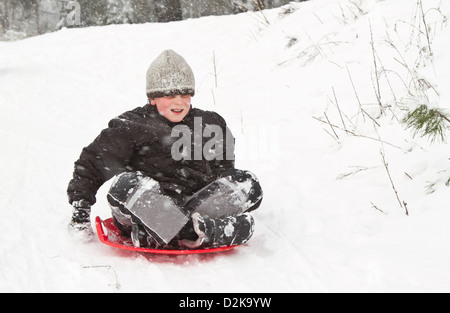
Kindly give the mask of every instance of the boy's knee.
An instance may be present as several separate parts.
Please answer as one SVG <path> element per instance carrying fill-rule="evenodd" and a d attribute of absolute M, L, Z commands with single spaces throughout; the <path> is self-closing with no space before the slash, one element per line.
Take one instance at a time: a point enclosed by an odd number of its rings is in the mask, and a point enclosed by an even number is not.
<path fill-rule="evenodd" d="M 132 189 L 137 187 L 141 185 L 144 177 L 141 172 L 126 172 L 116 176 L 111 186 L 107 196 L 109 203 L 114 202 L 125 203 L 129 195 L 129 193 Z"/>
<path fill-rule="evenodd" d="M 246 194 L 248 198 L 247 200 L 249 204 L 247 212 L 252 211 L 258 208 L 262 202 L 263 194 L 262 188 L 260 183 L 257 177 L 253 173 L 249 171 L 236 169 L 233 169 L 226 172 L 221 176 L 237 186 L 240 190 Z"/>

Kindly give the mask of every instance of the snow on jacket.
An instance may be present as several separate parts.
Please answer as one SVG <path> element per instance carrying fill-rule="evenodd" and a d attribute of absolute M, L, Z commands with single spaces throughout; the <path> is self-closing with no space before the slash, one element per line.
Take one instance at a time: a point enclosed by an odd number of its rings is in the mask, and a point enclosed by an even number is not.
<path fill-rule="evenodd" d="M 226 138 L 227 128 L 225 120 L 218 113 L 191 108 L 187 116 L 179 123 L 172 123 L 158 113 L 156 107 L 149 104 L 124 113 L 111 120 L 108 125 L 90 145 L 84 148 L 79 158 L 75 163 L 75 170 L 67 191 L 70 203 L 81 200 L 85 200 L 92 204 L 96 202 L 95 196 L 99 188 L 107 181 L 119 173 L 138 171 L 160 182 L 163 192 L 179 200 L 191 195 L 216 179 L 227 170 L 234 168 L 234 138 L 230 135 Z M 172 137 L 172 131 L 175 126 L 186 125 L 192 133 L 192 145 L 199 140 L 194 138 L 194 121 L 198 121 L 202 121 L 202 134 L 207 125 L 218 125 L 223 133 L 223 150 L 224 156 L 208 161 L 202 153 L 201 159 L 197 157 L 185 158 L 178 161 L 171 156 L 172 146 L 179 138 Z M 202 150 L 209 139 L 202 136 Z M 195 149 L 193 145 L 191 151 L 193 156 Z M 230 158 L 229 148 L 233 149 Z"/>

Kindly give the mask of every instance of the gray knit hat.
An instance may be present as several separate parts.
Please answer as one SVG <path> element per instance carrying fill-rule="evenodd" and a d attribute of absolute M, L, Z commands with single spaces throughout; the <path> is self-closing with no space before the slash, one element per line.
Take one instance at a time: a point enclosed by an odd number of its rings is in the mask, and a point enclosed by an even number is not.
<path fill-rule="evenodd" d="M 192 70 L 184 58 L 172 50 L 165 50 L 153 61 L 148 69 L 147 74 L 146 92 L 149 99 L 173 95 L 184 94 L 189 94 L 193 96 L 195 93 L 195 78 Z"/>

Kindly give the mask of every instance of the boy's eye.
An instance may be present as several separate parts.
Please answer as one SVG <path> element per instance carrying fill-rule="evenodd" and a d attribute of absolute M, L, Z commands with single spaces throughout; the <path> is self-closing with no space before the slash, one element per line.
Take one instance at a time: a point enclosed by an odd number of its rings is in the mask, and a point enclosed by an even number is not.
<path fill-rule="evenodd" d="M 172 95 L 166 96 L 163 98 L 169 99 L 173 99 L 177 97 L 178 96 L 179 96 L 183 99 L 186 99 L 191 96 L 189 94 L 185 95 L 184 94 L 182 95 Z"/>

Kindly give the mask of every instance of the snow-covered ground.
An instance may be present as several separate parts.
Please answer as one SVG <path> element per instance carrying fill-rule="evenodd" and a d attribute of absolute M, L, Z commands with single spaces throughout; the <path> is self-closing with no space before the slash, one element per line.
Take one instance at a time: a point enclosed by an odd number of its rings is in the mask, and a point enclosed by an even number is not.
<path fill-rule="evenodd" d="M 449 145 L 415 137 L 398 122 L 406 114 L 400 107 L 412 107 L 425 102 L 448 110 L 450 101 L 450 56 L 448 52 L 450 33 L 446 17 L 450 16 L 450 0 L 423 0 L 428 32 L 423 28 L 421 11 L 416 0 L 313 0 L 268 11 L 160 24 L 127 25 L 70 29 L 15 42 L 0 42 L 0 140 L 1 144 L 0 215 L 0 291 L 11 292 L 421 292 L 450 291 L 450 188 L 446 184 L 450 176 Z M 265 194 L 264 203 L 254 215 L 257 223 L 255 235 L 246 246 L 222 254 L 179 256 L 157 256 L 119 251 L 95 241 L 85 244 L 71 237 L 67 230 L 72 208 L 67 202 L 66 189 L 81 149 L 92 141 L 112 117 L 145 103 L 145 75 L 148 65 L 162 50 L 172 48 L 186 58 L 196 73 L 197 92 L 192 105 L 216 111 L 225 117 L 237 140 L 237 167 L 251 170 L 260 178 Z M 110 212 L 105 198 L 109 185 L 105 184 L 99 192 L 92 216 L 108 217 Z M 398 199 L 383 163 L 383 152 Z M 382 114 L 376 95 L 379 89 L 384 110 Z M 428 58 L 430 46 L 434 56 Z"/>

